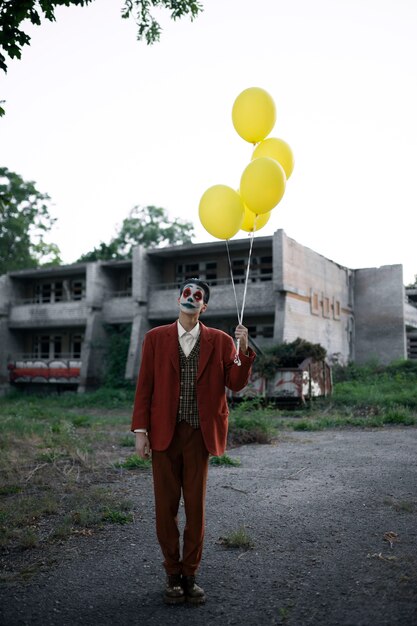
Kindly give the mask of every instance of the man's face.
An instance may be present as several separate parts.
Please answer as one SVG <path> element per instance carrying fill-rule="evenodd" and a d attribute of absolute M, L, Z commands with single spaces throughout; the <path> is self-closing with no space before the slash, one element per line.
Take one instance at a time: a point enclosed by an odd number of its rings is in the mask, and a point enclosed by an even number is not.
<path fill-rule="evenodd" d="M 204 302 L 204 291 L 199 286 L 191 283 L 185 285 L 181 294 L 178 300 L 180 306 L 180 310 L 187 314 L 194 314 L 204 312 L 208 306 Z"/>

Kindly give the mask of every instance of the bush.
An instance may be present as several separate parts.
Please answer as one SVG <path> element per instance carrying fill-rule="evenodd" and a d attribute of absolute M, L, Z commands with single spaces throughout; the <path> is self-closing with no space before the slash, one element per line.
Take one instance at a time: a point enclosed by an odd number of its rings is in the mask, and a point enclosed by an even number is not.
<path fill-rule="evenodd" d="M 265 350 L 264 354 L 258 356 L 254 364 L 254 371 L 267 378 L 272 378 L 278 368 L 288 367 L 295 368 L 299 366 L 305 359 L 310 357 L 316 360 L 320 361 L 325 359 L 327 353 L 325 348 L 319 344 L 314 344 L 300 338 L 298 338 L 290 343 L 286 343 L 278 344 Z"/>

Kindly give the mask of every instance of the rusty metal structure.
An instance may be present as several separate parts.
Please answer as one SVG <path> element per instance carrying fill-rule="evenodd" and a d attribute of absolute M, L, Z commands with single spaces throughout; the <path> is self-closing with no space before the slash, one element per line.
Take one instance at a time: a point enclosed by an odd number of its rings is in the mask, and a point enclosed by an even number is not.
<path fill-rule="evenodd" d="M 252 374 L 249 384 L 240 393 L 230 394 L 231 399 L 262 398 L 288 404 L 304 404 L 312 399 L 331 395 L 333 387 L 331 367 L 325 360 L 319 361 L 309 357 L 305 359 L 296 367 L 284 367 L 276 369 L 274 377 L 269 379 L 256 373 Z"/>

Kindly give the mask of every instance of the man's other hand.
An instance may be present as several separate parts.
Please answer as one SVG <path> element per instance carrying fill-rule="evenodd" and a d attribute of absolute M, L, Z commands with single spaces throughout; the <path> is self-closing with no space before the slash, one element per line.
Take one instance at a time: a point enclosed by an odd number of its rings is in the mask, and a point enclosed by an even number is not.
<path fill-rule="evenodd" d="M 148 459 L 150 456 L 150 443 L 148 437 L 146 433 L 139 432 L 135 434 L 136 439 L 135 446 L 136 454 L 143 459 Z"/>

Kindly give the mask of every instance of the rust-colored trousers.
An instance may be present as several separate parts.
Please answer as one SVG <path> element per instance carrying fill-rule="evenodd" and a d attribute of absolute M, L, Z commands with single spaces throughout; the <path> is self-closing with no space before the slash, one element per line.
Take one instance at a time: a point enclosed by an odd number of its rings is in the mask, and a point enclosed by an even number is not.
<path fill-rule="evenodd" d="M 152 462 L 155 501 L 157 537 L 164 557 L 164 566 L 168 575 L 175 574 L 194 575 L 198 568 L 202 555 L 204 536 L 205 497 L 209 454 L 204 444 L 200 429 L 195 429 L 183 421 L 177 424 L 173 439 L 168 449 L 164 451 L 152 451 Z M 180 534 L 178 526 L 178 515 L 181 493 L 183 494 L 186 522 L 184 530 L 182 560 L 180 554 Z"/>

